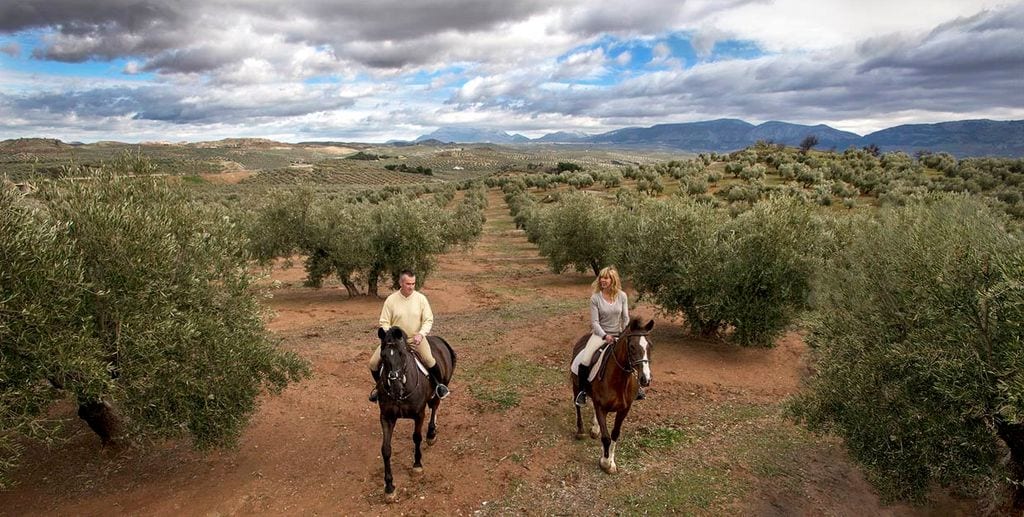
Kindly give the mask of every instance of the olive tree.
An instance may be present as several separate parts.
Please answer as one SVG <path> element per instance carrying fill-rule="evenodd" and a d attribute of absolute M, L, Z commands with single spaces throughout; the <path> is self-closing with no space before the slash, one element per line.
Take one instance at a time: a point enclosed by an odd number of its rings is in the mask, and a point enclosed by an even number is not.
<path fill-rule="evenodd" d="M 392 285 L 396 286 L 400 272 L 405 269 L 413 269 L 418 273 L 417 280 L 420 284 L 432 270 L 436 261 L 436 256 L 446 249 L 446 244 L 443 238 L 442 210 L 431 204 L 400 198 L 394 198 L 387 202 L 376 205 L 370 215 L 371 224 L 370 247 L 372 259 L 367 276 L 369 294 L 376 296 L 378 283 L 382 275 L 390 275 Z"/>
<path fill-rule="evenodd" d="M 376 295 L 381 277 L 390 277 L 395 285 L 400 271 L 409 267 L 419 272 L 417 280 L 422 282 L 433 267 L 436 255 L 455 245 L 469 246 L 478 239 L 483 227 L 486 199 L 481 188 L 470 188 L 460 203 L 452 209 L 443 208 L 436 200 L 409 199 L 405 196 L 392 196 L 375 204 L 318 198 L 310 191 L 304 189 L 272 195 L 255 211 L 249 229 L 254 253 L 264 264 L 276 258 L 302 255 L 307 276 L 305 285 L 320 288 L 324 279 L 335 274 L 351 296 L 359 294 L 358 282 L 365 282 L 367 295 Z"/>
<path fill-rule="evenodd" d="M 884 211 L 878 216 L 852 219 L 840 235 L 840 246 L 820 277 L 817 291 L 818 307 L 810 326 L 815 373 L 794 405 L 796 415 L 813 429 L 842 435 L 852 456 L 867 469 L 868 479 L 888 498 L 920 498 L 934 481 L 978 495 L 995 495 L 1011 487 L 1012 501 L 1019 511 L 1024 505 L 1021 483 L 1024 478 L 1024 243 L 1018 234 L 1008 230 L 1005 218 L 974 198 L 945 194 Z"/>
<path fill-rule="evenodd" d="M 589 268 L 596 276 L 604 265 L 608 265 L 614 236 L 611 231 L 611 225 L 613 209 L 597 196 L 583 192 L 574 191 L 564 194 L 558 202 L 542 209 L 530 224 L 535 227 L 527 229 L 528 233 L 535 233 L 540 253 L 547 257 L 552 270 L 559 273 L 570 267 L 582 272 Z"/>
<path fill-rule="evenodd" d="M 331 275 L 336 275 L 351 297 L 360 293 L 357 284 L 360 280 L 367 281 L 366 275 L 373 262 L 373 249 L 372 238 L 374 234 L 372 218 L 372 214 L 376 207 L 368 204 L 334 201 L 313 208 L 307 231 L 303 237 L 303 244 L 298 251 L 306 256 L 304 265 L 307 275 L 305 285 L 309 287 L 321 287 L 323 279 Z"/>
<path fill-rule="evenodd" d="M 265 264 L 278 257 L 289 257 L 307 247 L 311 222 L 318 220 L 313 215 L 314 192 L 307 188 L 286 190 L 278 190 L 261 200 L 254 210 L 246 218 L 246 231 L 249 237 L 249 247 L 255 259 Z"/>
<path fill-rule="evenodd" d="M 5 441 L 12 433 L 31 436 L 53 401 L 70 397 L 79 407 L 79 414 L 105 442 L 146 437 L 190 437 L 198 447 L 232 444 L 256 408 L 257 396 L 266 388 L 276 391 L 307 373 L 306 363 L 293 353 L 279 350 L 263 325 L 263 310 L 248 271 L 248 243 L 241 228 L 223 214 L 185 200 L 180 191 L 158 180 L 120 177 L 102 171 L 90 180 L 54 182 L 42 190 L 37 201 L 26 200 L 6 189 L 0 198 L 3 230 L 0 234 L 0 293 L 0 367 L 1 424 Z"/>
<path fill-rule="evenodd" d="M 664 311 L 683 313 L 689 328 L 704 335 L 723 335 L 742 345 L 771 346 L 774 340 L 806 305 L 819 253 L 816 248 L 821 236 L 818 223 L 804 203 L 791 197 L 776 196 L 759 202 L 734 218 L 710 204 L 679 197 L 663 201 L 651 201 L 618 218 L 614 233 L 621 236 L 613 259 L 631 279 L 639 293 L 650 296 Z"/>
<path fill-rule="evenodd" d="M 20 452 L 19 437 L 44 438 L 52 429 L 43 417 L 52 404 L 68 395 L 68 390 L 86 400 L 94 400 L 112 387 L 112 380 L 105 370 L 107 362 L 98 339 L 90 330 L 91 322 L 80 306 L 89 289 L 81 259 L 75 252 L 67 235 L 68 223 L 50 220 L 44 211 L 25 200 L 12 186 L 0 184 L 0 487 L 8 486 L 7 472 L 18 463 Z"/>

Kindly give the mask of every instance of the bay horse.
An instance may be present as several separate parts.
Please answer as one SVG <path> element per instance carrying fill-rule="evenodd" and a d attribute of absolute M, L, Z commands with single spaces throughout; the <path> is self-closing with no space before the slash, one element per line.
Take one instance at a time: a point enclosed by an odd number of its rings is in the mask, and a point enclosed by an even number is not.
<path fill-rule="evenodd" d="M 615 461 L 615 450 L 623 422 L 627 416 L 637 395 L 638 386 L 649 386 L 651 381 L 650 358 L 652 345 L 647 337 L 654 326 L 653 320 L 642 326 L 640 318 L 633 318 L 621 335 L 611 344 L 604 354 L 603 363 L 593 366 L 592 371 L 598 372 L 587 391 L 594 408 L 594 419 L 589 436 L 597 438 L 599 430 L 604 450 L 599 465 L 607 473 L 612 474 L 617 472 Z M 576 439 L 585 438 L 580 407 L 574 405 L 577 426 Z M 586 334 L 574 345 L 571 361 L 581 352 L 590 336 Z M 572 394 L 574 398 L 579 389 L 579 379 L 576 373 L 571 373 Z M 615 413 L 615 423 L 610 435 L 607 424 L 607 413 Z"/>
<path fill-rule="evenodd" d="M 436 440 L 437 431 L 436 416 L 440 401 L 427 374 L 419 368 L 414 357 L 415 353 L 408 348 L 406 334 L 399 327 L 392 327 L 388 330 L 378 329 L 378 336 L 381 341 L 381 375 L 377 384 L 381 426 L 383 437 L 381 450 L 384 466 L 385 500 L 392 503 L 396 498 L 391 465 L 391 440 L 398 418 L 414 419 L 414 432 L 412 436 L 415 447 L 413 473 L 418 474 L 423 471 L 421 447 L 423 423 L 427 405 L 431 409 L 427 435 L 427 444 L 432 445 Z M 441 371 L 444 383 L 448 385 L 453 375 L 456 362 L 456 354 L 448 342 L 439 336 L 426 336 L 432 353 Z"/>

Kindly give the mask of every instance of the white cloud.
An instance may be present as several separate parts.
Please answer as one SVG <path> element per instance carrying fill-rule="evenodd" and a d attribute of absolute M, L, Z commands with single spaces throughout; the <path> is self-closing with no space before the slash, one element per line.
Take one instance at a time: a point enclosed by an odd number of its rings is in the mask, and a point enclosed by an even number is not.
<path fill-rule="evenodd" d="M 121 0 L 28 0 L 0 6 L 0 33 L 21 37 L 28 31 L 41 35 L 29 46 L 11 42 L 0 48 L 6 62 L 22 63 L 30 51 L 37 59 L 30 73 L 0 67 L 0 105 L 17 129 L 60 128 L 75 116 L 70 132 L 80 136 L 84 127 L 133 135 L 160 128 L 174 135 L 205 135 L 215 131 L 307 135 L 385 136 L 390 125 L 397 132 L 425 131 L 442 124 L 480 124 L 509 131 L 604 130 L 622 126 L 726 117 L 830 124 L 846 129 L 983 116 L 1018 117 L 1024 107 L 1019 78 L 1024 74 L 1024 4 L 999 5 L 1000 0 L 842 0 L 681 0 L 523 0 L 498 3 L 469 0 L 437 0 L 429 3 L 302 0 L 275 2 L 181 0 L 154 4 L 150 10 L 129 12 Z M 754 58 L 736 59 L 714 55 L 717 42 L 750 42 Z M 89 71 L 105 60 L 115 61 L 121 75 L 72 75 L 77 63 L 87 62 Z M 698 62 L 685 64 L 664 41 L 689 37 Z M 61 73 L 40 72 L 56 60 L 61 60 Z M 610 71 L 627 66 L 633 69 L 616 77 Z M 642 50 L 654 42 L 650 60 Z"/>
<path fill-rule="evenodd" d="M 1005 0 L 908 0 L 895 2 L 890 0 L 821 0 L 813 2 L 802 0 L 777 0 L 770 2 L 752 3 L 728 10 L 719 11 L 712 15 L 700 29 L 712 31 L 716 34 L 754 41 L 769 52 L 812 51 L 846 47 L 868 38 L 896 33 L 911 33 L 926 32 L 940 24 L 955 18 L 973 15 L 984 9 L 1005 5 Z"/>

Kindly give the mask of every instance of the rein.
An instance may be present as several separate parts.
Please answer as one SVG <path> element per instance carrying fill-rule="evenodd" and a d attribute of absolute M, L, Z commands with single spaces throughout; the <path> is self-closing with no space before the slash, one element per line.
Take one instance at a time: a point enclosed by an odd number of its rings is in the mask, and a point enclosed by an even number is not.
<path fill-rule="evenodd" d="M 641 364 L 650 362 L 650 359 L 641 359 L 631 362 L 627 362 L 625 366 L 620 362 L 614 349 L 618 342 L 625 337 L 628 344 L 628 338 L 635 336 L 640 336 L 640 337 L 648 335 L 648 332 L 632 332 L 634 333 L 624 334 L 617 340 L 612 345 L 611 355 L 617 367 L 624 372 L 628 374 L 635 374 L 636 371 L 635 366 Z"/>

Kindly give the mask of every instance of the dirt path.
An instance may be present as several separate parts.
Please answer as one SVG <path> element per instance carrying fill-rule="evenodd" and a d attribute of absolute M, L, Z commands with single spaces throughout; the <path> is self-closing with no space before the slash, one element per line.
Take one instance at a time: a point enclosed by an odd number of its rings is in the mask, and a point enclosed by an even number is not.
<path fill-rule="evenodd" d="M 201 455 L 180 442 L 162 443 L 148 450 L 102 450 L 97 439 L 65 408 L 59 416 L 67 420 L 70 440 L 56 449 L 28 449 L 16 489 L 0 494 L 0 515 L 355 515 L 584 514 L 596 511 L 658 513 L 682 512 L 781 515 L 906 515 L 926 512 L 904 507 L 884 507 L 835 444 L 806 436 L 779 416 L 779 403 L 797 389 L 804 346 L 798 334 L 787 334 L 773 350 L 748 350 L 689 338 L 678 323 L 659 317 L 649 305 L 635 305 L 634 314 L 658 319 L 655 331 L 654 382 L 648 400 L 638 404 L 626 425 L 619 476 L 607 476 L 597 468 L 598 444 L 573 440 L 574 419 L 564 369 L 572 341 L 584 332 L 590 277 L 580 274 L 553 275 L 520 231 L 516 231 L 498 192 L 492 191 L 483 238 L 472 250 L 457 250 L 442 257 L 424 289 L 438 317 L 434 331 L 454 344 L 460 356 L 451 396 L 441 407 L 438 444 L 424 449 L 425 474 L 412 476 L 411 422 L 401 421 L 395 436 L 393 461 L 399 501 L 384 505 L 377 408 L 365 400 L 371 384 L 365 365 L 376 339 L 374 332 L 381 299 L 349 299 L 337 284 L 317 290 L 301 287 L 301 267 L 273 273 L 282 286 L 268 303 L 277 314 L 267 325 L 291 348 L 312 361 L 313 376 L 276 397 L 266 397 L 237 448 Z"/>

